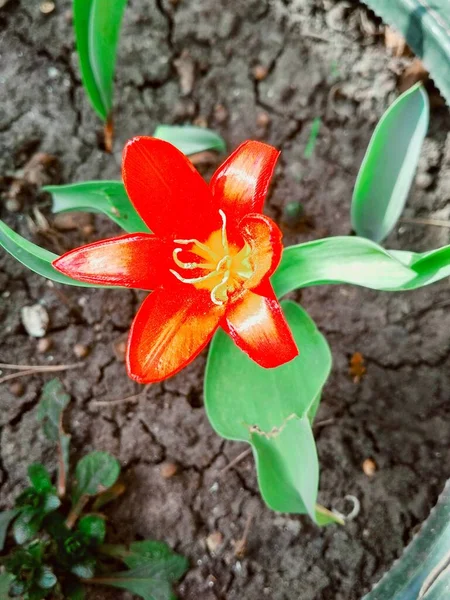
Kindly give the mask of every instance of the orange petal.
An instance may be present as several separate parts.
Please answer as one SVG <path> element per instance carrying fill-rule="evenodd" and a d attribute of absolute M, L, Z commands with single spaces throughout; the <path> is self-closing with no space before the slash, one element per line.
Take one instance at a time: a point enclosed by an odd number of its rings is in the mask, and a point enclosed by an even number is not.
<path fill-rule="evenodd" d="M 250 247 L 251 251 L 249 257 L 249 261 L 254 274 L 245 282 L 244 287 L 248 289 L 253 289 L 258 287 L 262 282 L 270 277 L 277 267 L 280 261 L 283 247 L 281 241 L 282 237 L 282 233 L 275 223 L 267 216 L 260 214 L 249 214 L 242 219 L 238 226 L 240 234 L 244 240 Z"/>
<path fill-rule="evenodd" d="M 269 368 L 277 367 L 288 362 L 296 357 L 299 353 L 291 332 L 271 287 L 267 284 L 266 289 L 267 296 L 261 296 L 248 290 L 243 294 L 241 298 L 228 309 L 224 321 L 224 327 L 239 348 L 245 352 L 253 360 L 262 367 Z"/>
<path fill-rule="evenodd" d="M 149 295 L 144 301 L 135 318 L 130 331 L 127 352 L 127 368 L 129 376 L 140 383 L 151 383 L 163 380 L 177 373 L 197 356 L 210 340 L 224 312 L 224 308 L 213 305 L 208 293 L 200 292 L 194 288 L 184 285 L 174 286 L 171 291 L 160 288 Z"/>
<path fill-rule="evenodd" d="M 213 206 L 211 192 L 188 158 L 170 143 L 152 137 L 135 137 L 126 144 L 123 155 L 122 174 L 127 194 L 141 217 L 153 232 L 160 237 L 170 236 L 178 238 L 196 238 L 202 241 L 215 229 L 220 229 L 221 221 L 217 208 Z"/>
<path fill-rule="evenodd" d="M 211 179 L 210 186 L 216 205 L 223 210 L 230 218 L 237 222 L 247 213 L 261 213 L 272 175 L 280 152 L 273 147 L 259 141 L 247 141 L 240 145 L 217 170 Z"/>
<path fill-rule="evenodd" d="M 57 258 L 52 264 L 59 271 L 77 280 L 94 284 L 119 286 L 150 290 L 163 284 L 170 276 L 169 270 L 171 263 L 172 244 L 166 243 L 151 234 L 137 233 L 95 242 L 70 251 Z"/>

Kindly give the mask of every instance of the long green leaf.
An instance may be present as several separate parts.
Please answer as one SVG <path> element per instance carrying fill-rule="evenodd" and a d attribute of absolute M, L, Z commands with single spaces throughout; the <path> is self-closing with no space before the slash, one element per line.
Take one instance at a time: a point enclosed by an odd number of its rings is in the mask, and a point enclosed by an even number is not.
<path fill-rule="evenodd" d="M 90 181 L 75 184 L 47 186 L 42 190 L 51 193 L 53 202 L 52 209 L 54 213 L 73 211 L 102 212 L 127 232 L 149 232 L 149 229 L 140 217 L 129 199 L 122 182 L 118 181 Z"/>
<path fill-rule="evenodd" d="M 439 575 L 430 587 L 425 594 L 421 595 L 418 600 L 448 600 L 450 597 L 450 568 L 448 567 L 443 571 Z"/>
<path fill-rule="evenodd" d="M 116 59 L 116 54 L 123 14 L 127 0 L 74 0 L 73 6 L 74 14 L 74 26 L 78 53 L 83 84 L 94 108 L 100 117 L 106 121 L 110 114 L 112 108 L 114 71 Z"/>
<path fill-rule="evenodd" d="M 82 287 L 102 287 L 100 286 L 79 282 L 68 277 L 53 268 L 51 262 L 59 256 L 44 249 L 29 241 L 18 234 L 8 227 L 4 222 L 0 221 L 0 245 L 15 258 L 29 269 L 53 281 L 70 285 Z"/>
<path fill-rule="evenodd" d="M 363 0 L 367 5 L 380 17 L 403 35 L 415 54 L 421 58 L 436 84 L 450 106 L 450 12 L 448 0 Z"/>
<path fill-rule="evenodd" d="M 375 587 L 362 600 L 422 600 L 447 600 L 450 596 L 449 594 L 442 596 L 438 595 L 449 582 L 447 567 L 450 555 L 450 479 L 446 485 L 440 497 L 436 506 L 418 534 L 406 549 L 403 555 Z M 419 595 L 421 588 L 424 594 Z M 444 578 L 440 578 L 444 573 Z"/>
<path fill-rule="evenodd" d="M 347 283 L 384 291 L 402 291 L 417 288 L 432 283 L 450 275 L 450 245 L 423 254 L 403 251 L 388 251 L 367 239 L 356 237 L 333 237 L 285 248 L 280 265 L 271 279 L 277 295 L 281 296 L 295 289 L 315 285 Z"/>
<path fill-rule="evenodd" d="M 58 492 L 60 496 L 64 496 L 69 466 L 69 449 L 71 436 L 65 433 L 63 426 L 63 413 L 70 401 L 70 397 L 66 392 L 60 380 L 56 379 L 52 379 L 44 385 L 38 406 L 37 413 L 37 419 L 43 422 L 43 429 L 46 436 L 50 440 L 58 443 Z"/>
<path fill-rule="evenodd" d="M 305 311 L 293 302 L 283 302 L 283 308 L 300 351 L 300 356 L 283 366 L 273 369 L 261 368 L 236 347 L 230 338 L 221 329 L 216 333 L 210 347 L 205 376 L 205 408 L 211 424 L 218 434 L 227 439 L 250 442 L 255 456 L 261 494 L 271 508 L 283 512 L 308 513 L 314 520 L 318 481 L 318 462 L 308 414 L 328 377 L 331 367 L 331 354 L 326 341 Z"/>
<path fill-rule="evenodd" d="M 417 84 L 399 97 L 386 111 L 376 127 L 360 169 L 354 190 L 351 211 L 352 225 L 357 234 L 377 242 L 382 241 L 394 228 L 402 212 L 413 181 L 422 146 L 429 125 L 429 103 L 427 94 L 421 84 Z"/>
<path fill-rule="evenodd" d="M 186 126 L 158 125 L 153 135 L 157 138 L 169 142 L 178 148 L 184 154 L 189 155 L 208 150 L 215 150 L 219 152 L 226 152 L 226 143 L 221 136 L 210 129 L 194 126 L 184 125 Z"/>

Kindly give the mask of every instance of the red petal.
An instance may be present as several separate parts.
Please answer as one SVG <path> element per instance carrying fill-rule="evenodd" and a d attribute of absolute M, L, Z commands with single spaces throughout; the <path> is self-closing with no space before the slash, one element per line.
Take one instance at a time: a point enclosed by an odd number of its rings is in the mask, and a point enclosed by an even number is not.
<path fill-rule="evenodd" d="M 210 340 L 224 312 L 224 308 L 212 304 L 208 293 L 200 293 L 194 287 L 183 284 L 183 286 L 176 286 L 171 291 L 160 288 L 150 294 L 141 305 L 130 330 L 127 353 L 127 368 L 129 376 L 140 383 L 151 383 L 163 380 L 175 374 L 195 358 Z"/>
<path fill-rule="evenodd" d="M 273 147 L 258 141 L 247 141 L 240 145 L 217 170 L 211 179 L 210 186 L 216 205 L 238 222 L 246 213 L 261 213 L 272 175 L 280 152 Z"/>
<path fill-rule="evenodd" d="M 155 234 L 162 237 L 171 236 L 178 238 L 196 238 L 202 241 L 214 230 L 220 228 L 221 222 L 217 207 L 213 206 L 212 197 L 208 186 L 195 169 L 191 162 L 176 148 L 168 142 L 149 137 L 135 137 L 126 144 L 123 155 L 122 174 L 127 193 L 140 216 Z"/>
<path fill-rule="evenodd" d="M 277 367 L 295 358 L 299 353 L 291 332 L 283 314 L 280 306 L 271 288 L 268 284 L 266 288 L 267 296 L 261 296 L 247 290 L 240 299 L 229 308 L 226 314 L 224 327 L 236 344 L 242 350 L 253 360 L 261 366 L 267 368 Z"/>
<path fill-rule="evenodd" d="M 139 233 L 126 235 L 92 243 L 70 251 L 57 258 L 52 264 L 56 269 L 74 279 L 84 282 L 105 285 L 113 285 L 151 290 L 165 282 L 170 277 L 169 268 L 171 261 L 172 244 L 167 243 L 150 234 Z"/>
<path fill-rule="evenodd" d="M 248 243 L 251 249 L 249 260 L 253 270 L 252 276 L 245 282 L 244 287 L 248 289 L 254 289 L 271 276 L 280 262 L 283 247 L 282 242 L 282 233 L 275 223 L 267 216 L 260 214 L 249 214 L 242 219 L 238 226 L 241 235 L 244 241 Z"/>

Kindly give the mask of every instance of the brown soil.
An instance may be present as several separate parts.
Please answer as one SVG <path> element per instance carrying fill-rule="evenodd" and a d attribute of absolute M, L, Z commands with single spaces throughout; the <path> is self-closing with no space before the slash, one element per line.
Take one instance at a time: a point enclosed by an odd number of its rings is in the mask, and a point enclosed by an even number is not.
<path fill-rule="evenodd" d="M 211 430 L 202 406 L 203 355 L 179 375 L 150 389 L 140 402 L 98 407 L 94 402 L 116 400 L 137 392 L 112 344 L 125 335 L 142 295 L 126 290 L 90 290 L 52 285 L 26 270 L 4 253 L 0 253 L 0 362 L 56 364 L 75 362 L 74 345 L 87 345 L 91 351 L 83 371 L 68 371 L 61 377 L 73 400 L 68 420 L 77 457 L 92 449 L 106 450 L 120 458 L 129 492 L 109 511 L 114 538 L 124 541 L 146 537 L 163 539 L 190 558 L 191 568 L 178 590 L 180 599 L 358 600 L 392 563 L 431 508 L 448 474 L 450 454 L 450 375 L 448 281 L 406 294 L 385 294 L 347 286 L 329 286 L 304 290 L 300 299 L 328 338 L 334 357 L 333 373 L 324 393 L 316 435 L 322 468 L 320 502 L 345 512 L 351 507 L 344 496 L 355 495 L 361 503 L 360 515 L 345 526 L 319 530 L 303 517 L 276 514 L 264 507 L 259 496 L 251 457 L 220 476 L 220 470 L 246 447 L 222 440 Z M 224 135 L 230 150 L 247 137 L 266 140 L 284 151 L 266 211 L 280 223 L 287 202 L 301 201 L 311 226 L 285 230 L 286 245 L 326 236 L 350 234 L 349 209 L 353 183 L 375 122 L 395 96 L 397 79 L 408 59 L 390 57 L 384 46 L 377 19 L 357 3 L 322 0 L 190 0 L 130 0 L 126 13 L 117 72 L 116 97 L 116 135 L 113 155 L 106 154 L 98 144 L 100 125 L 80 85 L 70 17 L 70 0 L 58 0 L 55 12 L 41 15 L 38 2 L 15 0 L 0 10 L 0 39 L 2 99 L 0 110 L 0 154 L 1 217 L 19 232 L 56 252 L 118 231 L 101 217 L 95 217 L 95 233 L 32 234 L 27 217 L 37 205 L 52 223 L 48 199 L 29 184 L 18 196 L 23 212 L 8 211 L 13 179 L 24 177 L 23 167 L 37 151 L 57 156 L 62 170 L 48 169 L 42 181 L 65 182 L 120 178 L 121 147 L 131 135 L 150 134 L 158 123 L 204 122 Z M 6 383 L 1 386 L 1 503 L 6 507 L 24 484 L 26 467 L 32 459 L 53 465 L 53 450 L 43 438 L 36 422 L 36 403 L 45 377 L 23 377 L 24 395 L 16 397 Z M 450 118 L 446 108 L 434 109 L 418 178 L 404 216 L 450 218 Z M 420 251 L 449 243 L 449 229 L 400 223 L 385 246 Z M 51 349 L 41 355 L 21 324 L 20 309 L 39 301 L 50 313 Z M 250 511 L 256 511 L 244 560 L 235 559 L 232 542 L 240 538 Z M 368 370 L 358 385 L 348 375 L 349 358 L 357 350 L 364 355 Z M 313 159 L 304 159 L 304 150 L 313 118 L 324 119 Z M 223 533 L 223 543 L 213 555 L 206 549 L 205 538 L 215 530 Z M 180 471 L 170 479 L 162 478 L 159 467 L 166 461 L 177 462 Z M 362 462 L 371 457 L 378 467 L 372 478 L 363 473 Z M 120 593 L 96 589 L 89 598 L 118 598 Z M 190 60 L 194 68 L 194 79 L 189 81 Z"/>

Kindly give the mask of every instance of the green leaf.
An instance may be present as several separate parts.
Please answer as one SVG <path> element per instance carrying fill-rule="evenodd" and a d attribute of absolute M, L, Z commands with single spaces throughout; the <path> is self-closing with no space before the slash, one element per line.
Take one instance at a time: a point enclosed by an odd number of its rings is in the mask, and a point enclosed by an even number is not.
<path fill-rule="evenodd" d="M 433 251 L 421 254 L 401 251 L 388 251 L 368 239 L 347 236 L 349 237 L 333 237 L 289 247 L 284 250 L 281 262 L 271 281 L 277 294 L 281 296 L 295 289 L 315 285 L 345 283 L 358 285 L 378 290 L 399 291 L 417 288 L 426 285 L 450 275 L 450 245 Z"/>
<path fill-rule="evenodd" d="M 56 510 L 60 507 L 61 503 L 61 502 L 57 495 L 53 494 L 46 494 L 43 509 L 44 514 L 47 514 Z"/>
<path fill-rule="evenodd" d="M 38 577 L 37 584 L 40 588 L 45 589 L 50 589 L 56 585 L 57 579 L 55 575 L 49 567 L 43 567 Z"/>
<path fill-rule="evenodd" d="M 78 524 L 78 530 L 86 535 L 94 541 L 99 544 L 103 543 L 106 534 L 106 530 L 105 523 L 104 519 L 96 515 L 86 515 L 81 518 Z"/>
<path fill-rule="evenodd" d="M 142 597 L 146 600 L 173 600 L 172 583 L 181 577 L 188 567 L 188 562 L 184 557 L 173 552 L 164 544 L 160 542 L 143 541 L 130 545 L 130 554 L 122 557 L 125 563 L 133 567 L 128 571 L 116 573 L 103 577 L 96 577 L 88 582 L 107 585 L 127 590 Z"/>
<path fill-rule="evenodd" d="M 417 535 L 405 550 L 403 555 L 373 589 L 362 600 L 446 600 L 449 596 L 448 590 L 449 580 L 448 566 L 450 557 L 450 479 L 446 485 L 435 507 Z M 442 589 L 447 589 L 447 595 L 440 595 Z"/>
<path fill-rule="evenodd" d="M 73 211 L 102 212 L 127 232 L 149 232 L 150 230 L 139 216 L 129 198 L 121 181 L 89 181 L 87 182 L 65 185 L 47 186 L 42 189 L 52 195 L 52 209 L 54 213 Z"/>
<path fill-rule="evenodd" d="M 285 301 L 282 306 L 300 351 L 300 356 L 288 363 L 275 369 L 261 368 L 236 347 L 232 340 L 221 329 L 216 333 L 210 347 L 205 376 L 205 408 L 212 427 L 224 438 L 249 442 L 253 448 L 262 496 L 271 508 L 283 512 L 308 513 L 312 519 L 316 518 L 314 505 L 317 494 L 318 476 L 317 458 L 308 415 L 312 407 L 316 407 L 317 398 L 331 370 L 331 355 L 327 342 L 305 311 L 293 302 Z"/>
<path fill-rule="evenodd" d="M 434 0 L 430 2 L 422 0 L 371 0 L 363 0 L 377 15 L 403 35 L 414 54 L 421 58 L 425 66 L 446 100 L 450 106 L 450 12 L 448 8 L 448 0 Z"/>
<path fill-rule="evenodd" d="M 73 4 L 74 18 L 74 26 L 82 79 L 84 87 L 96 112 L 103 120 L 107 120 L 112 108 L 114 71 L 116 59 L 116 53 L 123 14 L 127 0 L 116 0 L 112 2 L 108 0 L 74 0 Z"/>
<path fill-rule="evenodd" d="M 320 117 L 316 117 L 313 121 L 311 127 L 310 134 L 304 152 L 304 157 L 308 159 L 312 157 L 317 141 L 318 136 L 321 126 L 322 122 Z"/>
<path fill-rule="evenodd" d="M 82 579 L 88 579 L 94 576 L 96 567 L 96 560 L 92 558 L 71 567 L 71 573 Z"/>
<path fill-rule="evenodd" d="M 447 566 L 447 568 L 439 573 L 433 580 L 428 589 L 424 592 L 419 595 L 418 600 L 447 600 L 450 596 L 450 567 Z"/>
<path fill-rule="evenodd" d="M 82 458 L 76 466 L 75 475 L 76 480 L 72 495 L 72 499 L 74 506 L 82 496 L 94 496 L 104 491 L 114 485 L 120 473 L 120 463 L 113 457 L 105 452 L 95 451 Z"/>
<path fill-rule="evenodd" d="M 52 379 L 44 385 L 37 411 L 37 416 L 38 420 L 43 422 L 44 433 L 48 439 L 59 444 L 58 475 L 58 491 L 61 496 L 64 496 L 69 464 L 69 452 L 71 436 L 65 433 L 63 426 L 63 413 L 70 401 L 70 397 L 66 392 L 60 380 L 56 379 Z"/>
<path fill-rule="evenodd" d="M 35 510 L 31 508 L 24 508 L 13 524 L 13 532 L 14 538 L 17 544 L 21 545 L 30 540 L 36 535 L 39 530 L 42 519 L 41 515 Z"/>
<path fill-rule="evenodd" d="M 41 493 L 50 491 L 53 488 L 49 472 L 47 470 L 42 464 L 38 463 L 34 463 L 28 467 L 28 476 L 34 489 Z"/>
<path fill-rule="evenodd" d="M 5 573 L 0 573 L 0 598 L 4 599 L 9 598 L 9 590 L 14 578 L 10 573 L 4 572 Z"/>
<path fill-rule="evenodd" d="M 4 222 L 0 221 L 0 245 L 10 254 L 29 269 L 55 282 L 70 285 L 82 287 L 101 287 L 103 286 L 89 284 L 76 281 L 64 275 L 55 269 L 51 263 L 59 256 L 42 248 L 22 237 L 7 226 Z"/>
<path fill-rule="evenodd" d="M 19 508 L 0 512 L 0 550 L 1 552 L 4 548 L 5 541 L 8 529 L 11 522 L 19 512 Z"/>
<path fill-rule="evenodd" d="M 73 578 L 65 584 L 64 589 L 65 597 L 69 600 L 85 600 L 85 594 L 83 586 L 77 579 Z"/>
<path fill-rule="evenodd" d="M 208 150 L 215 150 L 219 152 L 226 152 L 226 143 L 221 136 L 215 132 L 209 129 L 195 126 L 186 125 L 182 126 L 164 125 L 159 125 L 154 132 L 154 137 L 169 142 L 175 146 L 186 155 L 189 155 Z"/>
<path fill-rule="evenodd" d="M 423 142 L 429 125 L 429 102 L 427 93 L 420 83 L 402 94 L 386 111 L 375 129 L 359 172 L 354 190 L 351 209 L 352 225 L 357 234 L 377 242 L 382 241 L 394 228 L 402 212 L 413 181 Z"/>
<path fill-rule="evenodd" d="M 109 556 L 121 559 L 130 569 L 146 564 L 151 563 L 164 571 L 166 577 L 173 582 L 182 577 L 188 567 L 188 563 L 186 558 L 173 552 L 171 548 L 164 542 L 151 540 L 145 540 L 131 543 L 129 547 L 121 545 L 108 545 L 102 546 L 101 551 Z"/>

